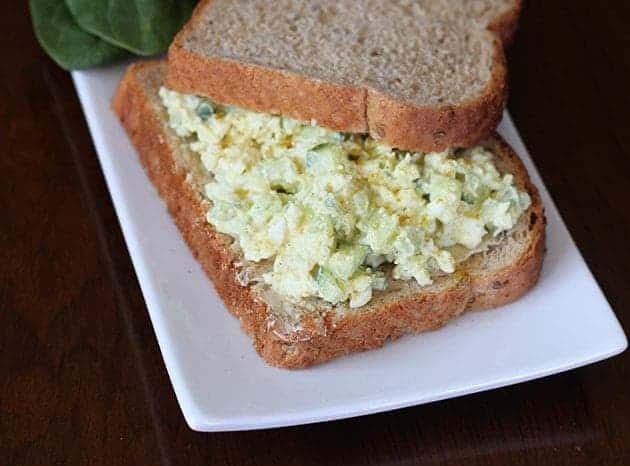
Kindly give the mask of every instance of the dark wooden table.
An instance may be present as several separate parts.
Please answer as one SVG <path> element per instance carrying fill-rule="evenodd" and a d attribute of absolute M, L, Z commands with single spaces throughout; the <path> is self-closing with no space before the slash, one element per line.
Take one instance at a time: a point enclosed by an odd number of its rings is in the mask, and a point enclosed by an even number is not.
<path fill-rule="evenodd" d="M 0 14 L 0 148 L 0 465 L 79 464 L 102 465 L 208 464 L 227 465 L 386 465 L 436 464 L 445 465 L 630 465 L 630 353 L 585 368 L 517 386 L 403 410 L 337 422 L 255 432 L 215 434 L 194 433 L 186 426 L 170 385 L 134 273 L 69 75 L 50 63 L 34 40 L 25 1 L 15 1 Z M 630 329 L 630 91 L 630 4 L 621 0 L 608 2 L 531 0 L 525 9 L 517 41 L 510 52 L 512 93 L 509 108 L 567 224 L 623 325 Z"/>

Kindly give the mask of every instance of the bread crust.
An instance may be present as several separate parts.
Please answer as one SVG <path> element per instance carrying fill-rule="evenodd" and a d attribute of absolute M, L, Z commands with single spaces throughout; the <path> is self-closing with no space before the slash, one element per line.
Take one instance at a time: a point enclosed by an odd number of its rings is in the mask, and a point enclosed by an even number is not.
<path fill-rule="evenodd" d="M 509 47 L 513 42 L 516 31 L 517 30 L 518 22 L 523 6 L 523 0 L 514 0 L 514 7 L 506 11 L 489 23 L 488 29 L 495 33 L 499 38 L 503 44 L 504 49 L 505 48 Z"/>
<path fill-rule="evenodd" d="M 256 65 L 245 64 L 210 58 L 197 54 L 174 42 L 169 50 L 169 59 L 167 77 L 167 86 L 182 93 L 207 95 L 216 102 L 225 103 L 257 111 L 288 115 L 303 121 L 315 120 L 318 124 L 334 130 L 364 133 L 368 131 L 365 113 L 366 90 L 354 87 L 338 85 Z"/>
<path fill-rule="evenodd" d="M 507 70 L 503 44 L 510 43 L 516 26 L 522 0 L 515 0 L 515 6 L 492 21 L 487 28 L 494 34 L 494 58 L 489 82 L 476 98 L 454 105 L 417 106 L 396 99 L 374 89 L 339 85 L 285 71 L 276 70 L 253 64 L 243 63 L 205 56 L 185 48 L 185 39 L 201 21 L 202 13 L 212 0 L 202 0 L 195 9 L 190 20 L 178 34 L 169 49 L 168 56 L 167 86 L 184 93 L 203 94 L 218 102 L 266 112 L 284 114 L 303 121 L 316 120 L 318 124 L 337 131 L 366 133 L 395 147 L 420 151 L 440 151 L 450 147 L 472 146 L 487 138 L 499 122 L 507 96 Z"/>
<path fill-rule="evenodd" d="M 165 66 L 158 62 L 144 62 L 130 67 L 122 80 L 114 97 L 112 106 L 135 145 L 144 168 L 163 199 L 189 247 L 212 282 L 226 306 L 240 321 L 242 328 L 251 336 L 256 350 L 269 364 L 287 368 L 300 368 L 323 362 L 344 354 L 380 347 L 389 339 L 395 339 L 406 333 L 416 333 L 437 328 L 466 310 L 494 307 L 514 301 L 535 284 L 541 270 L 545 240 L 544 213 L 537 190 L 532 184 L 522 163 L 510 148 L 497 137 L 488 143 L 509 158 L 516 182 L 527 190 L 532 198 L 532 205 L 524 215 L 530 216 L 530 240 L 526 249 L 511 265 L 491 274 L 468 270 L 464 267 L 456 272 L 453 284 L 441 292 L 423 292 L 401 299 L 388 301 L 376 309 L 336 316 L 331 312 L 324 313 L 321 319 L 308 318 L 304 320 L 301 331 L 288 334 L 280 330 L 269 308 L 256 295 L 251 288 L 240 285 L 237 279 L 236 253 L 230 248 L 227 237 L 215 231 L 205 218 L 207 204 L 186 180 L 185 172 L 176 165 L 169 133 L 163 117 L 157 114 L 141 75 L 157 67 L 163 72 Z"/>

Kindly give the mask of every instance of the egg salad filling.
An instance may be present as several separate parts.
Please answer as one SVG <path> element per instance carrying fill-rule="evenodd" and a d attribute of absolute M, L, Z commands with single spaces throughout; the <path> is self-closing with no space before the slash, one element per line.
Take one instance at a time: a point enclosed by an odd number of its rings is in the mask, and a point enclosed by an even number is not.
<path fill-rule="evenodd" d="M 458 262 L 465 259 L 486 241 L 512 228 L 530 204 L 529 195 L 515 187 L 512 174 L 500 174 L 493 163 L 493 154 L 483 147 L 434 153 L 415 153 L 394 149 L 367 136 L 341 133 L 281 116 L 218 105 L 198 96 L 182 94 L 162 87 L 158 93 L 168 113 L 170 126 L 200 158 L 211 177 L 204 190 L 212 206 L 207 213 L 207 220 L 216 230 L 234 237 L 248 262 L 268 260 L 272 265 L 262 278 L 263 282 L 281 296 L 295 301 L 316 296 L 332 304 L 347 302 L 351 308 L 369 303 L 375 290 L 386 290 L 388 277 L 430 285 L 435 275 L 453 273 Z"/>

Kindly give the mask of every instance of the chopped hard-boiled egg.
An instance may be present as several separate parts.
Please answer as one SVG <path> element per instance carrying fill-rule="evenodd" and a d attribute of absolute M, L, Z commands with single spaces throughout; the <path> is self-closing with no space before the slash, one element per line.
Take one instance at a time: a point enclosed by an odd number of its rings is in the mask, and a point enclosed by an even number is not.
<path fill-rule="evenodd" d="M 348 301 L 351 307 L 359 307 L 371 301 L 373 290 L 386 290 L 387 282 L 383 267 L 391 263 L 393 279 L 415 280 L 421 285 L 429 285 L 436 274 L 454 272 L 457 260 L 453 252 L 455 248 L 473 251 L 487 238 L 511 229 L 530 204 L 529 196 L 516 188 L 510 174 L 501 175 L 493 163 L 493 154 L 483 147 L 464 150 L 422 154 L 395 150 L 364 135 L 344 134 L 284 117 L 218 105 L 198 96 L 186 95 L 161 87 L 160 96 L 168 112 L 170 126 L 200 158 L 213 180 L 205 186 L 205 194 L 212 204 L 206 218 L 217 230 L 235 238 L 248 261 L 272 260 L 273 266 L 263 279 L 278 294 L 294 299 L 318 297 L 333 304 Z"/>

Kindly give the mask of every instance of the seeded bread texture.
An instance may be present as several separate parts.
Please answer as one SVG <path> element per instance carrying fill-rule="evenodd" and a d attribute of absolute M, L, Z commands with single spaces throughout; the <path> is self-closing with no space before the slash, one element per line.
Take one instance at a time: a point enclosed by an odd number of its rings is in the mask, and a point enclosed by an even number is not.
<path fill-rule="evenodd" d="M 500 119 L 506 95 L 506 72 L 503 44 L 511 40 L 521 6 L 521 0 L 393 0 L 301 1 L 293 0 L 203 0 L 196 9 L 191 20 L 176 37 L 169 51 L 168 86 L 176 91 L 205 95 L 218 102 L 266 112 L 285 114 L 304 121 L 316 120 L 320 125 L 336 130 L 366 133 L 399 148 L 429 151 L 455 146 L 472 146 L 488 136 Z"/>
<path fill-rule="evenodd" d="M 167 116 L 158 96 L 158 90 L 164 79 L 165 65 L 159 62 L 145 62 L 131 67 L 122 80 L 113 101 L 113 108 L 133 141 L 145 170 L 162 197 L 188 245 L 205 270 L 226 306 L 240 321 L 242 327 L 252 338 L 256 350 L 269 364 L 290 368 L 299 368 L 326 361 L 344 354 L 382 346 L 386 340 L 439 327 L 468 309 L 486 309 L 514 301 L 534 285 L 538 278 L 545 250 L 545 217 L 538 193 L 521 162 L 511 149 L 496 135 L 483 143 L 496 153 L 496 164 L 500 171 L 514 173 L 516 186 L 530 193 L 532 204 L 512 231 L 504 236 L 500 243 L 462 263 L 454 274 L 437 277 L 433 285 L 422 288 L 413 281 L 391 280 L 387 290 L 377 293 L 369 304 L 354 310 L 344 306 L 331 306 L 323 302 L 296 316 L 284 309 L 284 303 L 275 302 L 263 293 L 257 285 L 243 285 L 243 259 L 234 243 L 228 236 L 218 233 L 207 223 L 205 215 L 209 205 L 201 194 L 206 178 L 200 167 L 199 156 L 185 149 L 167 123 Z"/>

